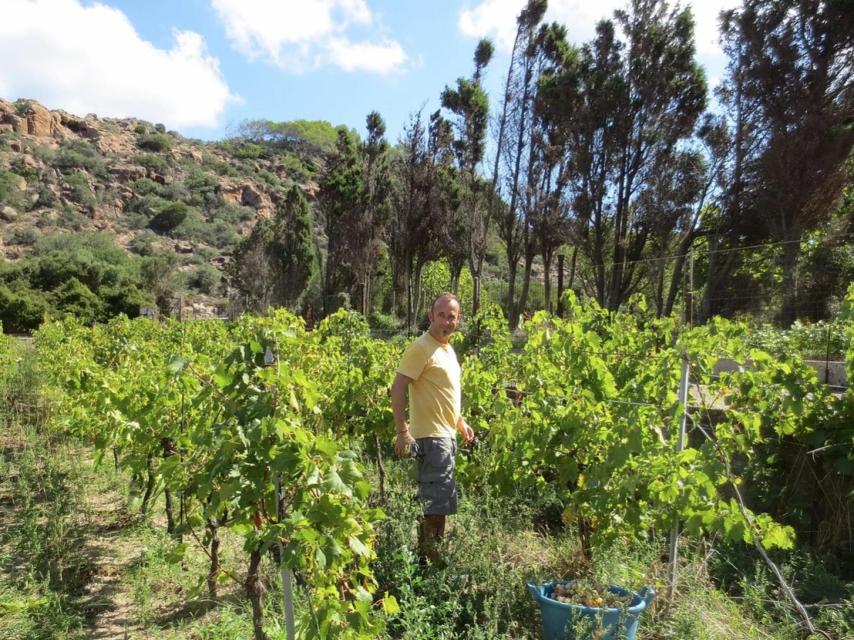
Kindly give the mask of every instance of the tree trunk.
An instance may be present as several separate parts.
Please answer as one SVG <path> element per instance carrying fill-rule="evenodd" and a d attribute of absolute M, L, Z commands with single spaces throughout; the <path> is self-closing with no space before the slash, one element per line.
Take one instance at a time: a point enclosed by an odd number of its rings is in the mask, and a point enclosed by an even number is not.
<path fill-rule="evenodd" d="M 455 259 L 449 261 L 451 274 L 450 273 L 449 291 L 458 294 L 462 268 L 464 265 L 464 260 Z"/>
<path fill-rule="evenodd" d="M 414 286 L 413 307 L 414 311 L 413 322 L 417 328 L 422 302 L 422 280 L 423 264 L 421 260 L 418 260 L 416 264 L 414 279 Z"/>
<path fill-rule="evenodd" d="M 165 505 L 165 511 L 167 522 L 167 526 L 166 530 L 168 534 L 173 535 L 175 530 L 175 524 L 173 508 L 172 494 L 168 487 L 164 489 Z"/>
<path fill-rule="evenodd" d="M 518 268 L 517 257 L 511 254 L 509 246 L 506 252 L 507 253 L 509 273 L 508 282 L 508 290 L 506 303 L 505 307 L 511 331 L 515 326 L 518 319 L 514 317 L 515 313 L 515 296 L 517 272 Z"/>
<path fill-rule="evenodd" d="M 218 535 L 219 523 L 216 518 L 208 518 L 208 526 L 211 535 L 210 548 L 210 566 L 207 578 L 207 584 L 210 600 L 216 600 L 218 596 L 218 591 L 217 593 L 219 570 L 220 572 L 219 555 L 220 540 Z"/>
<path fill-rule="evenodd" d="M 149 454 L 146 467 L 147 475 L 146 489 L 145 490 L 141 506 L 141 515 L 146 516 L 148 512 L 149 502 L 153 494 L 155 486 L 155 476 L 152 467 L 152 461 L 153 455 Z"/>
<path fill-rule="evenodd" d="M 406 307 L 407 330 L 411 332 L 415 311 L 414 306 L 413 277 L 412 258 L 408 258 L 406 264 L 406 271 L 404 280 L 406 291 L 407 309 Z"/>
<path fill-rule="evenodd" d="M 799 316 L 798 282 L 797 271 L 800 254 L 800 245 L 799 238 L 789 237 L 783 247 L 783 258 L 782 262 L 783 274 L 783 302 L 779 317 L 781 328 L 788 329 Z"/>
<path fill-rule="evenodd" d="M 525 313 L 531 277 L 533 258 L 533 254 L 529 253 L 525 258 L 522 292 L 521 292 L 517 309 L 517 317 Z"/>
<path fill-rule="evenodd" d="M 704 325 L 711 317 L 717 313 L 719 305 L 719 286 L 728 279 L 737 251 L 730 251 L 725 253 L 723 259 L 719 259 L 717 249 L 720 243 L 720 237 L 712 236 L 709 240 L 709 261 L 707 271 L 707 280 L 703 298 L 699 308 L 698 323 Z"/>
<path fill-rule="evenodd" d="M 573 247 L 573 251 L 571 260 L 570 271 L 569 279 L 567 287 L 568 289 L 572 289 L 574 285 L 574 280 L 576 273 L 576 265 L 577 261 L 578 249 L 577 245 Z"/>
<path fill-rule="evenodd" d="M 545 310 L 550 313 L 552 312 L 551 288 L 551 264 L 553 256 L 552 250 L 545 250 L 542 252 L 544 271 L 544 288 Z"/>
<path fill-rule="evenodd" d="M 654 294 L 655 292 L 655 306 L 657 317 L 662 317 L 665 305 L 664 300 L 664 286 L 666 262 L 664 258 L 666 253 L 666 243 L 656 264 L 655 267 L 657 271 L 656 276 Z"/>
<path fill-rule="evenodd" d="M 695 233 L 690 233 L 684 238 L 679 247 L 671 278 L 669 290 L 662 313 L 663 316 L 669 316 L 672 314 L 678 292 L 682 287 L 684 267 L 688 251 L 693 243 L 695 237 Z"/>
<path fill-rule="evenodd" d="M 251 603 L 253 626 L 255 640 L 267 640 L 267 636 L 263 629 L 264 621 L 263 603 L 264 587 L 260 575 L 260 564 L 262 556 L 259 549 L 255 548 L 250 554 L 250 561 L 245 584 L 246 593 Z"/>
<path fill-rule="evenodd" d="M 479 272 L 473 279 L 473 293 L 472 314 L 473 318 L 478 312 L 480 307 L 481 285 L 481 277 Z"/>
<path fill-rule="evenodd" d="M 326 298 L 327 293 L 326 290 L 326 276 L 324 270 L 324 266 L 322 253 L 319 241 L 319 239 L 315 238 L 314 244 L 318 267 L 318 272 L 319 282 L 321 283 L 322 305 L 322 312 L 325 318 L 328 313 Z"/>
<path fill-rule="evenodd" d="M 563 253 L 559 253 L 558 258 L 557 299 L 556 314 L 561 318 L 563 311 L 563 305 L 562 300 L 564 288 L 564 263 L 565 257 Z"/>
<path fill-rule="evenodd" d="M 168 486 L 164 489 L 165 505 L 165 513 L 167 521 L 167 533 L 171 535 L 174 534 L 175 528 L 174 512 L 173 507 L 172 494 Z M 162 454 L 165 461 L 174 454 L 174 446 L 170 438 L 161 438 Z"/>

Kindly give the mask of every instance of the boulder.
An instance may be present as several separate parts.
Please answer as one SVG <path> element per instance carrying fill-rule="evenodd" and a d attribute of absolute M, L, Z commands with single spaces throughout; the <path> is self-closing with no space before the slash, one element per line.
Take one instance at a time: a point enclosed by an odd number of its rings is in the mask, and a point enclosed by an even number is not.
<path fill-rule="evenodd" d="M 122 209 L 129 203 L 134 199 L 135 195 L 134 191 L 130 188 L 124 185 L 119 184 L 121 185 L 117 185 L 117 193 L 122 203 Z"/>
<path fill-rule="evenodd" d="M 21 160 L 24 166 L 34 170 L 38 170 L 43 167 L 43 163 L 32 156 L 28 154 L 21 155 Z"/>
<path fill-rule="evenodd" d="M 242 205 L 249 206 L 258 209 L 262 204 L 263 200 L 261 194 L 249 185 L 243 187 L 240 201 Z"/>
<path fill-rule="evenodd" d="M 129 155 L 133 156 L 138 154 L 138 149 L 136 145 L 134 134 L 127 132 L 122 132 L 118 134 L 106 133 L 102 134 L 94 141 L 97 147 L 103 154 L 111 154 L 127 156 Z"/>
<path fill-rule="evenodd" d="M 0 121 L 4 124 L 8 124 L 11 128 L 13 132 L 22 133 L 26 133 L 27 128 L 25 119 L 18 116 L 13 113 L 7 112 L 2 112 L 0 115 Z"/>
<path fill-rule="evenodd" d="M 0 123 L 0 134 L 9 133 L 13 132 L 14 128 L 12 124 L 3 122 L 4 123 Z"/>
<path fill-rule="evenodd" d="M 14 222 L 18 217 L 18 212 L 13 208 L 7 205 L 7 206 L 0 207 L 0 219 L 1 219 L 7 222 Z"/>
<path fill-rule="evenodd" d="M 185 241 L 178 241 L 175 245 L 175 249 L 177 253 L 188 254 L 192 254 L 194 250 L 192 243 Z"/>
<path fill-rule="evenodd" d="M 152 169 L 149 169 L 147 173 L 147 177 L 157 183 L 163 185 L 169 184 L 173 182 L 173 177 L 170 175 L 163 175 L 158 173 Z"/>
<path fill-rule="evenodd" d="M 72 133 L 88 140 L 98 140 L 102 133 L 95 127 L 84 119 L 78 116 L 60 110 L 53 112 L 54 118 L 58 121 L 57 131 L 61 131 L 65 128 Z"/>
<path fill-rule="evenodd" d="M 50 111 L 36 102 L 30 103 L 29 112 L 26 117 L 27 129 L 28 134 L 38 137 L 51 137 L 54 133 L 54 121 Z"/>
<path fill-rule="evenodd" d="M 143 166 L 128 164 L 122 164 L 111 167 L 110 172 L 121 182 L 131 182 L 146 177 L 146 170 Z"/>

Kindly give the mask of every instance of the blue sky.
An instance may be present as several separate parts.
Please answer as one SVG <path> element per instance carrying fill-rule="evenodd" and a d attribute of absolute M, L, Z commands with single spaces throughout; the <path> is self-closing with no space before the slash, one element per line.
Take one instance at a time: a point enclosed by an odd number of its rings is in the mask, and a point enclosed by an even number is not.
<path fill-rule="evenodd" d="M 496 100 L 503 82 L 517 14 L 525 0 L 298 0 L 63 0 L 2 0 L 4 18 L 0 28 L 0 98 L 34 98 L 49 108 L 114 117 L 135 116 L 163 124 L 190 137 L 218 140 L 244 119 L 319 119 L 363 130 L 366 113 L 377 109 L 386 120 L 391 141 L 397 140 L 409 115 L 423 106 L 427 112 L 438 108 L 438 96 L 444 86 L 471 72 L 473 51 L 479 37 L 493 38 L 498 52 L 487 72 L 487 87 Z M 551 0 L 547 18 L 567 25 L 571 38 L 580 43 L 592 37 L 595 22 L 625 4 L 625 0 Z M 716 16 L 721 9 L 735 6 L 735 0 L 691 0 L 697 24 L 698 59 L 706 68 L 712 86 L 722 75 L 725 61 L 716 42 Z"/>

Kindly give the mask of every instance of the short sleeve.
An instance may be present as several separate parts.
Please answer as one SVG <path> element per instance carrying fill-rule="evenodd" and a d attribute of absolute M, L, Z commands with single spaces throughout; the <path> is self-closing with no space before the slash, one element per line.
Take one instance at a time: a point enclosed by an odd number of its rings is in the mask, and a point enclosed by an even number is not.
<path fill-rule="evenodd" d="M 427 353 L 414 341 L 405 351 L 397 370 L 397 372 L 406 376 L 414 380 L 418 379 L 426 366 L 428 359 Z"/>

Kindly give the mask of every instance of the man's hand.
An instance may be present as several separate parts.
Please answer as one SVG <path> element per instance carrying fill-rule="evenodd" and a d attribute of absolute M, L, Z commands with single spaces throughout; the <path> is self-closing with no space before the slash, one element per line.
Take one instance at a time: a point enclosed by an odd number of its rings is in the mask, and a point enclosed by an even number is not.
<path fill-rule="evenodd" d="M 404 430 L 398 432 L 395 444 L 395 452 L 399 458 L 404 458 L 410 456 L 411 446 L 415 441 L 407 429 Z"/>
<path fill-rule="evenodd" d="M 466 423 L 461 416 L 458 421 L 458 427 L 463 437 L 465 444 L 470 444 L 474 440 L 475 434 L 473 429 Z"/>

